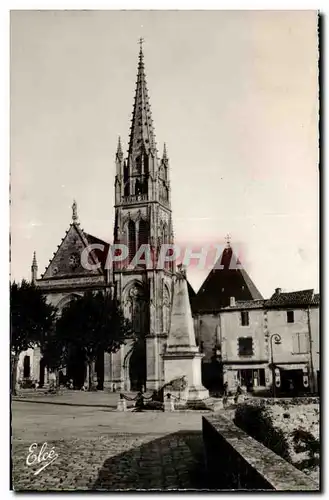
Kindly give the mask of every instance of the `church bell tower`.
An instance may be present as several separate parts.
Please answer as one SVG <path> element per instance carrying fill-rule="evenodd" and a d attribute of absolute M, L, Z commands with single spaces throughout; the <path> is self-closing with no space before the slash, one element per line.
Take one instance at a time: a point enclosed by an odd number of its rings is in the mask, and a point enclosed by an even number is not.
<path fill-rule="evenodd" d="M 166 145 L 164 144 L 162 157 L 158 158 L 158 153 L 146 81 L 143 50 L 141 38 L 140 45 L 136 86 L 127 155 L 123 154 L 123 146 L 119 137 L 115 161 L 116 165 L 115 188 L 115 210 L 114 243 L 127 247 L 127 258 L 122 262 L 114 263 L 113 276 L 117 295 L 121 302 L 126 317 L 131 319 L 138 342 L 127 344 L 121 353 L 121 370 L 115 379 L 123 381 L 123 389 L 139 390 L 143 386 L 149 390 L 158 389 L 163 381 L 163 362 L 161 357 L 169 331 L 170 313 L 172 298 L 172 280 L 174 269 L 174 262 L 160 262 L 158 258 L 162 244 L 173 244 L 173 232 L 170 196 L 169 167 Z M 143 245 L 150 249 L 151 260 L 144 253 L 136 264 L 136 256 Z"/>

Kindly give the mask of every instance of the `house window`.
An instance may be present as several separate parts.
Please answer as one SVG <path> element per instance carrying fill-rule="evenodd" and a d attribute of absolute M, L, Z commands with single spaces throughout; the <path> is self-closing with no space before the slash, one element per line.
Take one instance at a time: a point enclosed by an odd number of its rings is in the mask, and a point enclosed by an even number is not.
<path fill-rule="evenodd" d="M 253 341 L 252 337 L 240 337 L 238 340 L 238 346 L 239 356 L 252 356 L 253 354 Z"/>
<path fill-rule="evenodd" d="M 293 337 L 293 354 L 305 354 L 309 352 L 308 339 L 308 335 L 305 333 L 295 333 Z"/>
<path fill-rule="evenodd" d="M 247 311 L 241 311 L 241 325 L 244 326 L 248 326 L 249 324 L 249 312 Z"/>
<path fill-rule="evenodd" d="M 294 323 L 294 311 L 287 311 L 287 322 L 290 323 Z"/>

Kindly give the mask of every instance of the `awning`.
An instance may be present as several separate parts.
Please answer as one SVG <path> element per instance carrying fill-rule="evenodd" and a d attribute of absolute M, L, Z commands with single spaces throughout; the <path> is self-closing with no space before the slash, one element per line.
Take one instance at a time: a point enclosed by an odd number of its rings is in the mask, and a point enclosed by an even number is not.
<path fill-rule="evenodd" d="M 284 364 L 275 364 L 274 366 L 283 370 L 302 370 L 305 368 L 307 368 L 307 366 L 305 362 L 301 363 L 297 363 L 293 364 L 294 363 L 288 364 L 290 363 Z"/>

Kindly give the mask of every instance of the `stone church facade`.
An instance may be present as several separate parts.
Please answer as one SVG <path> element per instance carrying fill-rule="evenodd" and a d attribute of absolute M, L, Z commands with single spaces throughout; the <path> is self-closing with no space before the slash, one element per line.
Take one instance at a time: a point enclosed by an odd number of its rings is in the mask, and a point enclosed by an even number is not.
<path fill-rule="evenodd" d="M 106 264 L 111 245 L 85 232 L 79 223 L 76 201 L 72 207 L 72 222 L 41 278 L 37 279 L 37 263 L 34 255 L 32 266 L 32 279 L 47 297 L 48 301 L 58 308 L 58 314 L 74 298 L 89 290 L 108 290 L 119 298 L 126 317 L 130 319 L 140 342 L 136 344 L 129 340 L 117 353 L 104 354 L 104 358 L 95 364 L 100 388 L 114 388 L 124 390 L 136 389 L 143 386 L 150 390 L 159 388 L 163 381 L 163 363 L 162 356 L 169 330 L 173 285 L 174 262 L 157 265 L 161 245 L 173 243 L 173 229 L 170 197 L 169 164 L 165 144 L 161 159 L 158 155 L 144 68 L 144 54 L 140 47 L 133 112 L 127 157 L 124 156 L 119 138 L 115 160 L 116 169 L 115 182 L 115 218 L 113 243 L 128 247 L 128 257 L 124 263 L 111 266 Z M 129 265 L 141 246 L 150 244 L 154 265 Z M 87 270 L 80 259 L 85 249 L 88 253 L 90 265 Z M 38 374 L 38 367 L 33 365 L 33 375 Z M 47 379 L 47 374 L 37 377 Z"/>

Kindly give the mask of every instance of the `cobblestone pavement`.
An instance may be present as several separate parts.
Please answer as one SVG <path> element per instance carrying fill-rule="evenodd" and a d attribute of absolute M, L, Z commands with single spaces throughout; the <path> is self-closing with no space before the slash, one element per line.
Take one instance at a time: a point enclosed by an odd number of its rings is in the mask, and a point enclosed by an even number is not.
<path fill-rule="evenodd" d="M 12 419 L 13 437 L 12 441 L 13 477 L 13 486 L 14 490 L 126 490 L 153 489 L 158 490 L 181 489 L 203 489 L 207 487 L 204 471 L 201 426 L 201 412 L 184 412 L 165 413 L 161 412 L 121 413 L 108 409 L 90 406 L 70 405 L 49 404 L 14 401 L 12 407 Z M 54 446 L 59 457 L 35 477 L 34 473 L 43 464 L 30 466 L 25 463 L 31 443 L 38 443 L 38 451 L 45 441 L 49 447 Z M 104 396 L 98 396 L 93 401 L 99 400 Z M 119 396 L 111 395 L 112 401 Z"/>

